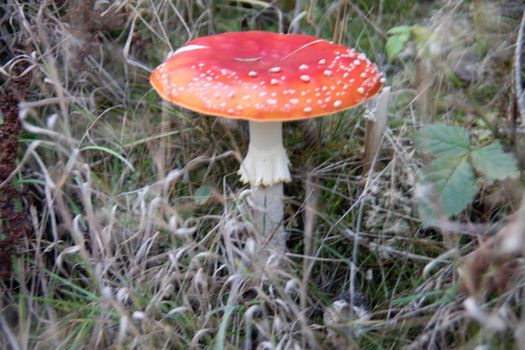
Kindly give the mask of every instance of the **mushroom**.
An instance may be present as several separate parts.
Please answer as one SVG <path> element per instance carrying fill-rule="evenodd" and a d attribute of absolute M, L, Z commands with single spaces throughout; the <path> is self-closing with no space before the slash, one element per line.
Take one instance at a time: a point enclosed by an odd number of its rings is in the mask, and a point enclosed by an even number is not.
<path fill-rule="evenodd" d="M 363 53 L 319 38 L 303 35 L 291 35 L 260 31 L 226 33 L 198 38 L 189 42 L 177 50 L 151 73 L 150 82 L 161 97 L 185 108 L 205 114 L 249 121 L 250 142 L 247 154 L 240 167 L 239 174 L 242 182 L 249 183 L 252 189 L 251 198 L 255 208 L 255 226 L 267 237 L 272 237 L 271 241 L 274 246 L 283 250 L 285 246 L 285 233 L 282 225 L 283 209 L 283 183 L 291 180 L 288 157 L 282 141 L 282 122 L 300 120 L 331 114 L 354 107 L 376 94 L 382 86 L 383 78 L 376 65 L 370 62 Z"/>

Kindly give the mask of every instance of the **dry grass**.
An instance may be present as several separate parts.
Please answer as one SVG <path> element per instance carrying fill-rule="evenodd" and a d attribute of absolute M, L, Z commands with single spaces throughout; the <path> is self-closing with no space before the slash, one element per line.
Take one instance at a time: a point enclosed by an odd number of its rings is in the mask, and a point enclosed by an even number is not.
<path fill-rule="evenodd" d="M 16 167 L 7 181 L 32 199 L 21 203 L 32 228 L 12 260 L 12 275 L 0 282 L 0 344 L 13 349 L 121 348 L 126 349 L 237 349 L 404 348 L 409 349 L 466 348 L 523 349 L 525 329 L 523 301 L 525 273 L 524 252 L 499 249 L 510 237 L 520 243 L 522 183 L 487 183 L 466 213 L 436 229 L 422 229 L 413 201 L 413 189 L 424 160 L 415 154 L 412 133 L 425 123 L 444 120 L 464 125 L 475 135 L 500 138 L 511 151 L 514 147 L 512 115 L 513 57 L 518 24 L 524 9 L 520 1 L 481 2 L 443 1 L 369 1 L 355 2 L 319 0 L 283 1 L 273 7 L 266 1 L 125 0 L 121 1 L 8 1 L 0 9 L 2 95 L 13 85 L 15 71 L 23 65 L 32 78 L 19 112 L 22 129 Z M 275 30 L 282 29 L 320 35 L 363 50 L 386 71 L 393 94 L 388 125 L 374 172 L 362 176 L 362 148 L 365 131 L 362 109 L 308 122 L 291 123 L 284 128 L 293 168 L 293 182 L 285 187 L 289 254 L 284 263 L 261 251 L 261 240 L 248 219 L 245 189 L 235 173 L 247 145 L 246 125 L 198 115 L 162 102 L 148 84 L 149 71 L 163 60 L 167 53 L 195 36 L 245 28 Z M 419 24 L 433 33 L 423 47 L 410 43 L 399 59 L 388 61 L 383 50 L 388 29 L 399 24 Z M 369 318 L 347 318 L 325 323 L 323 315 L 333 300 L 347 292 L 365 295 Z"/>

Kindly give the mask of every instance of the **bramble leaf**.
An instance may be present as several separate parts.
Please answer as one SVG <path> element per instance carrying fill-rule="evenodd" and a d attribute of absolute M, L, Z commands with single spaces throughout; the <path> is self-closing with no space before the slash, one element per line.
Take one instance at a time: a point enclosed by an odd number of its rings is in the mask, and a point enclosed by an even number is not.
<path fill-rule="evenodd" d="M 501 145 L 497 140 L 489 145 L 473 150 L 471 154 L 473 166 L 487 178 L 493 180 L 502 180 L 506 178 L 515 178 L 519 176 L 519 173 L 516 159 L 512 154 L 504 152 Z"/>
<path fill-rule="evenodd" d="M 436 157 L 464 157 L 470 150 L 470 139 L 466 129 L 459 126 L 450 126 L 443 124 L 431 124 L 420 130 L 416 135 L 416 145 L 422 152 L 431 154 Z"/>
<path fill-rule="evenodd" d="M 430 196 L 435 196 L 436 211 L 437 211 L 448 217 L 458 214 L 466 208 L 469 203 L 471 203 L 477 191 L 475 184 L 472 168 L 468 162 L 466 157 L 460 158 L 450 158 L 436 158 L 425 170 L 421 180 L 423 184 L 431 185 L 433 190 Z"/>

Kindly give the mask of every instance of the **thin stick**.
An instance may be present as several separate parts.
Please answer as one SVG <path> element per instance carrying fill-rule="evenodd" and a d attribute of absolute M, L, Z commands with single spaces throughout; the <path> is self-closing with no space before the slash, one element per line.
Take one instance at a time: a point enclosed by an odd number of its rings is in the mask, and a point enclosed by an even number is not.
<path fill-rule="evenodd" d="M 525 127 L 525 93 L 523 88 L 522 71 L 522 63 L 523 47 L 525 32 L 525 11 L 524 11 L 520 25 L 516 44 L 515 57 L 515 78 L 516 92 L 519 112 L 521 120 L 521 128 Z"/>
<path fill-rule="evenodd" d="M 390 97 L 390 87 L 385 87 L 380 94 L 370 101 L 367 109 L 369 110 L 370 117 L 366 122 L 366 126 L 364 146 L 364 175 L 368 174 L 369 171 L 373 171 L 373 166 L 374 160 L 378 153 L 383 135 L 387 125 L 388 113 L 387 109 Z"/>
<path fill-rule="evenodd" d="M 523 67 L 522 64 L 523 48 L 525 37 L 525 10 L 519 27 L 514 58 L 515 88 L 516 99 L 515 100 L 515 108 L 518 116 L 515 116 L 513 124 L 515 136 L 516 151 L 521 164 L 525 163 L 525 137 L 524 133 L 525 127 L 525 93 L 523 87 L 522 71 Z M 518 118 L 520 119 L 520 123 L 518 125 Z"/>

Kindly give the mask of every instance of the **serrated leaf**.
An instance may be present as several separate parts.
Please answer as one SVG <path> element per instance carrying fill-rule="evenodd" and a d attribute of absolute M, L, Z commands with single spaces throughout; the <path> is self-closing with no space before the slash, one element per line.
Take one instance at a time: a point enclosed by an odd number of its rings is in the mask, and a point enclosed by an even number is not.
<path fill-rule="evenodd" d="M 422 152 L 431 154 L 436 157 L 464 157 L 470 150 L 471 142 L 467 131 L 465 128 L 458 126 L 451 126 L 443 124 L 431 124 L 418 131 L 416 135 L 416 145 Z"/>
<path fill-rule="evenodd" d="M 194 195 L 194 199 L 197 204 L 201 205 L 207 202 L 210 197 L 211 197 L 212 191 L 211 187 L 207 185 L 203 185 L 196 190 Z"/>
<path fill-rule="evenodd" d="M 436 194 L 431 184 L 426 184 L 418 182 L 415 187 L 414 194 L 415 192 L 415 198 L 417 205 L 418 213 L 421 220 L 422 226 L 425 228 L 433 226 L 436 221 L 439 217 L 439 208 L 437 208 L 435 201 Z"/>
<path fill-rule="evenodd" d="M 427 195 L 435 198 L 431 198 L 437 206 L 436 211 L 448 217 L 458 214 L 466 208 L 472 201 L 477 191 L 474 180 L 474 175 L 471 167 L 465 156 L 464 158 L 438 158 L 433 161 L 424 172 L 421 181 L 424 184 L 430 185 L 433 191 Z"/>
<path fill-rule="evenodd" d="M 410 38 L 410 31 L 406 32 L 402 32 L 398 34 L 393 35 L 388 38 L 385 46 L 388 58 L 391 59 L 396 57 L 404 48 L 406 44 Z"/>
<path fill-rule="evenodd" d="M 498 141 L 496 141 L 488 145 L 472 151 L 471 156 L 474 167 L 490 180 L 502 180 L 506 178 L 515 178 L 519 176 L 517 161 L 512 154 L 504 152 L 501 145 Z"/>

